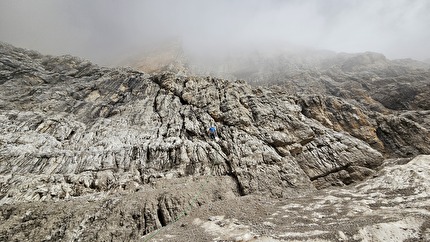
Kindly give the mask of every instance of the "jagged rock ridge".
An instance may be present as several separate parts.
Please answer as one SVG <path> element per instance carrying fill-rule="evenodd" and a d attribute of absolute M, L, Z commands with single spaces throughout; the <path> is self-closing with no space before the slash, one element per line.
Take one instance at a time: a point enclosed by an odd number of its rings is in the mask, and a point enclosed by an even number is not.
<path fill-rule="evenodd" d="M 327 186 L 350 184 L 372 174 L 383 162 L 382 154 L 360 139 L 326 126 L 306 113 L 302 107 L 313 107 L 304 99 L 269 89 L 252 87 L 243 82 L 232 82 L 217 78 L 185 76 L 173 73 L 147 74 L 128 69 L 106 69 L 70 56 L 52 57 L 2 44 L 0 63 L 1 92 L 0 161 L 0 202 L 2 206 L 2 221 L 1 238 L 7 240 L 22 238 L 27 233 L 41 240 L 88 240 L 92 238 L 122 240 L 129 238 L 135 239 L 172 222 L 189 208 L 233 197 L 254 194 L 276 197 L 295 197 Z M 214 142 L 207 137 L 206 130 L 211 124 L 217 125 L 221 142 Z M 46 232 L 37 231 L 45 219 L 54 221 Z M 8 229 L 21 222 L 24 233 L 9 233 Z M 412 146 L 419 152 L 428 151 L 428 143 Z M 78 205 L 84 208 L 75 213 L 73 207 Z M 59 213 L 51 213 L 49 209 L 54 209 Z M 389 126 L 384 132 L 390 133 Z"/>

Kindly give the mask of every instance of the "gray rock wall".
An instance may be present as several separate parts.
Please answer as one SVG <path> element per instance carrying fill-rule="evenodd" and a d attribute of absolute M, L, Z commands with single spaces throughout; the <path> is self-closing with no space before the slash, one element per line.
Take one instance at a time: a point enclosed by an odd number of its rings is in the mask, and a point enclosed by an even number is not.
<path fill-rule="evenodd" d="M 346 129 L 331 127 L 308 112 L 313 105 L 308 99 L 290 96 L 281 90 L 252 87 L 241 81 L 233 82 L 217 78 L 186 76 L 168 72 L 150 75 L 129 69 L 106 69 L 73 57 L 52 57 L 0 44 L 0 201 L 4 224 L 1 228 L 3 239 L 23 238 L 25 234 L 11 235 L 6 231 L 23 221 L 22 231 L 47 240 L 90 238 L 94 235 L 100 240 L 131 237 L 136 238 L 173 221 L 188 208 L 236 196 L 255 194 L 281 198 L 292 197 L 333 185 L 342 186 L 353 183 L 373 174 L 383 161 L 383 156 L 355 131 L 352 136 Z M 388 131 L 378 138 L 385 146 L 389 142 L 400 144 L 408 139 L 395 140 L 396 132 L 401 136 L 401 131 Z M 36 230 L 47 222 L 43 220 L 58 212 L 55 224 L 48 225 L 49 234 Z M 219 141 L 210 140 L 206 131 L 212 125 L 217 125 Z M 414 151 L 427 151 L 429 143 L 411 146 Z M 403 127 L 415 127 L 418 134 L 421 129 L 412 123 Z M 188 204 L 198 193 L 202 195 L 192 204 Z M 424 119 L 418 115 L 414 115 L 417 124 Z M 382 122 L 395 122 L 382 115 Z M 371 126 L 373 122 L 363 120 L 358 122 Z M 346 109 L 344 117 L 352 117 Z M 88 216 L 84 210 L 93 211 Z"/>
<path fill-rule="evenodd" d="M 288 96 L 265 89 L 254 89 L 242 82 L 230 82 L 222 79 L 180 76 L 168 73 L 152 76 L 126 69 L 103 69 L 72 57 L 48 57 L 3 45 L 2 72 L 2 103 L 1 162 L 0 171 L 7 184 L 15 184 L 2 189 L 2 196 L 6 200 L 19 200 L 60 199 L 79 196 L 92 192 L 134 188 L 158 179 L 168 179 L 194 175 L 232 176 L 236 181 L 241 194 L 264 193 L 276 196 L 287 196 L 297 188 L 314 189 L 311 181 L 345 169 L 352 165 L 375 168 L 383 158 L 363 142 L 348 135 L 337 133 L 302 115 L 300 107 Z M 207 137 L 206 130 L 210 125 L 217 125 L 220 142 L 214 142 Z M 28 82 L 29 77 L 39 82 Z"/>

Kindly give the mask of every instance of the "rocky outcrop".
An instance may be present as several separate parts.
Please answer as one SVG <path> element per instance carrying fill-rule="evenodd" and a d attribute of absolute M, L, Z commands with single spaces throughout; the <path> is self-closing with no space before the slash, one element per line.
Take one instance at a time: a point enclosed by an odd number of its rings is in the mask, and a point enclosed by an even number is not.
<path fill-rule="evenodd" d="M 163 229 L 157 233 L 146 236 L 154 241 L 210 241 L 215 240 L 238 241 L 407 241 L 430 241 L 429 184 L 430 156 L 417 156 L 413 161 L 405 160 L 394 160 L 372 177 L 364 182 L 345 188 L 327 189 L 311 195 L 285 200 L 273 200 L 262 197 L 243 197 L 229 202 L 225 201 L 219 202 L 210 209 L 202 207 L 186 218 Z"/>
<path fill-rule="evenodd" d="M 340 98 L 330 96 L 314 95 L 308 95 L 300 99 L 299 103 L 302 108 L 302 113 L 306 116 L 317 120 L 325 126 L 338 131 L 346 132 L 359 139 L 365 141 L 374 148 L 389 157 L 412 157 L 421 154 L 430 154 L 430 148 L 427 144 L 430 142 L 429 123 L 428 119 L 429 115 L 429 111 L 409 111 L 402 114 L 393 114 L 385 115 L 367 110 L 359 105 L 354 105 Z"/>
<path fill-rule="evenodd" d="M 67 56 L 59 57 L 45 56 L 38 53 L 1 44 L 0 73 L 0 192 L 1 216 L 0 237 L 5 240 L 20 240 L 30 235 L 33 240 L 137 240 L 152 231 L 175 221 L 193 208 L 223 200 L 246 195 L 256 195 L 274 198 L 290 198 L 312 193 L 322 188 L 352 184 L 373 175 L 383 162 L 382 152 L 399 148 L 399 156 L 426 152 L 429 148 L 423 127 L 428 127 L 426 113 L 408 113 L 400 121 L 385 115 L 372 116 L 361 109 L 334 99 L 328 101 L 288 95 L 285 89 L 251 87 L 243 81 L 234 82 L 212 77 L 185 76 L 183 72 L 164 72 L 152 75 L 125 68 L 101 68 L 78 58 Z M 209 139 L 206 131 L 212 124 L 218 128 L 219 141 Z M 402 147 L 407 143 L 418 138 L 414 134 L 420 134 L 422 143 Z M 372 129 L 376 121 L 381 129 Z M 399 124 L 403 126 L 401 130 L 392 128 Z M 340 105 L 342 114 L 335 115 Z M 413 130 L 409 138 L 403 135 Z"/>
<path fill-rule="evenodd" d="M 228 177 L 213 177 L 195 178 L 187 177 L 160 181 L 155 184 L 145 185 L 132 192 L 118 192 L 113 189 L 109 192 L 83 196 L 73 199 L 65 199 L 60 202 L 44 201 L 37 201 L 22 203 L 2 204 L 0 216 L 0 240 L 5 241 L 57 241 L 61 240 L 82 241 L 125 241 L 129 240 L 138 241 L 146 234 L 178 220 L 189 214 L 197 207 L 209 204 L 214 201 L 232 198 L 237 195 L 231 192 L 235 189 L 235 181 Z"/>
<path fill-rule="evenodd" d="M 389 60 L 382 54 L 370 52 L 352 54 L 313 50 L 305 50 L 294 52 L 281 50 L 271 54 L 258 52 L 246 53 L 238 57 L 231 57 L 223 59 L 217 63 L 202 67 L 200 63 L 189 60 L 188 66 L 193 73 L 209 73 L 216 76 L 223 76 L 232 79 L 239 79 L 246 80 L 253 85 L 266 86 L 279 85 L 286 92 L 292 95 L 300 94 L 321 95 L 330 95 L 357 102 L 372 110 L 380 112 L 387 109 L 398 110 L 428 110 L 430 106 L 427 98 L 430 90 L 428 85 L 430 74 L 430 64 L 409 59 Z"/>

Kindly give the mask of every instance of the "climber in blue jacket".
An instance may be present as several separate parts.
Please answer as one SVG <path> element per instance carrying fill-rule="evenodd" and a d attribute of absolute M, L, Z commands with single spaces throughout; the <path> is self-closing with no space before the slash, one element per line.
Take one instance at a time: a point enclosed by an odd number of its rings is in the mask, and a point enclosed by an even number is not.
<path fill-rule="evenodd" d="M 215 140 L 217 136 L 217 131 L 215 126 L 211 126 L 208 130 L 208 134 L 210 138 Z"/>

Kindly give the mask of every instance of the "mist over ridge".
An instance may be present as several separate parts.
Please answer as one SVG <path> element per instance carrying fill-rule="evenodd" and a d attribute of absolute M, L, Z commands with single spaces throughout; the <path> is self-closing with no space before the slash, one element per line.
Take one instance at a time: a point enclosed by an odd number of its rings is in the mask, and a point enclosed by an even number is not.
<path fill-rule="evenodd" d="M 124 241 L 430 241 L 430 104 L 429 3 L 424 0 L 347 0 L 255 0 L 185 1 L 47 0 L 34 1 L 0 0 L 0 241 Z"/>
<path fill-rule="evenodd" d="M 184 51 L 192 55 L 215 57 L 219 55 L 232 55 L 249 51 L 261 51 L 304 48 L 332 50 L 338 52 L 364 52 L 369 51 L 381 53 L 391 59 L 402 58 L 411 58 L 422 60 L 430 58 L 430 31 L 430 14 L 430 2 L 423 0 L 412 0 L 342 1 L 338 0 L 320 1 L 315 0 L 301 1 L 294 0 L 246 1 L 199 1 L 195 0 L 179 1 L 168 0 L 160 1 L 143 1 L 131 0 L 126 2 L 108 1 L 69 1 L 65 0 L 27 1 L 15 1 L 1 0 L 0 5 L 0 40 L 18 46 L 56 55 L 69 54 L 80 56 L 101 64 L 112 64 L 133 54 L 143 52 L 168 40 L 177 39 L 181 41 Z"/>

